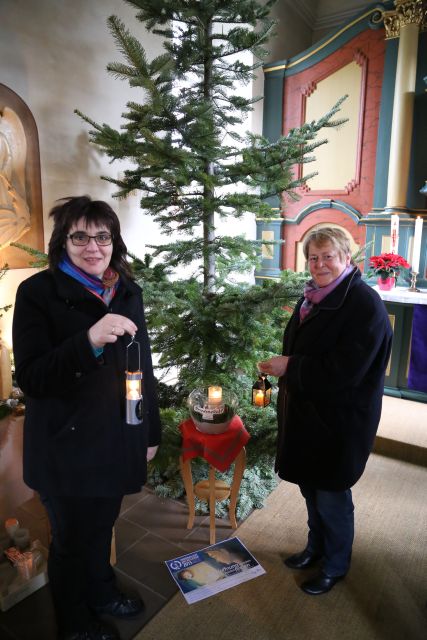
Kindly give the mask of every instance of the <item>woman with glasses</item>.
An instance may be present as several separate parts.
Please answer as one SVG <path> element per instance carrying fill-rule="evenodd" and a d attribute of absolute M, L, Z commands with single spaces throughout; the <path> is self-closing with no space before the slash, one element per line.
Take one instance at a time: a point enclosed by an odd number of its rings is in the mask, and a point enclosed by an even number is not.
<path fill-rule="evenodd" d="M 305 286 L 303 298 L 298 302 L 284 333 L 283 354 L 258 364 L 260 371 L 279 377 L 278 414 L 279 429 L 276 468 L 281 478 L 297 484 L 305 500 L 308 514 L 308 539 L 304 550 L 284 559 L 285 566 L 300 571 L 321 563 L 321 570 L 300 586 L 310 596 L 328 592 L 349 571 L 354 533 L 354 511 L 351 488 L 362 475 L 373 444 L 380 418 L 385 371 L 391 348 L 392 331 L 384 305 L 377 293 L 362 280 L 360 271 L 352 262 L 349 243 L 343 231 L 335 228 L 318 228 L 309 233 L 304 242 L 303 249 L 312 278 Z"/>
<path fill-rule="evenodd" d="M 49 580 L 57 619 L 59 638 L 70 640 L 110 640 L 118 636 L 98 620 L 102 614 L 123 618 L 140 615 L 145 607 L 140 598 L 127 596 L 118 590 L 109 560 L 113 528 L 124 495 L 139 492 L 146 480 L 147 462 L 154 456 L 160 440 L 160 422 L 153 371 L 140 287 L 134 282 L 126 258 L 126 248 L 121 236 L 119 219 L 107 203 L 84 196 L 64 199 L 50 213 L 54 226 L 48 249 L 49 268 L 25 280 L 18 288 L 13 323 L 13 337 L 17 382 L 27 397 L 24 430 L 24 481 L 39 493 L 48 513 L 52 535 L 48 565 Z M 127 424 L 125 409 L 125 372 L 132 338 L 140 345 L 140 364 L 143 374 L 142 424 Z"/>

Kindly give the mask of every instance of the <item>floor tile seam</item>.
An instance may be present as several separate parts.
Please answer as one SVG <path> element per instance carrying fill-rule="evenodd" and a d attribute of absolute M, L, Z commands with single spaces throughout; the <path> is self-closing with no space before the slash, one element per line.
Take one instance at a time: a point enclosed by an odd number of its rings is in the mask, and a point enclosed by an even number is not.
<path fill-rule="evenodd" d="M 124 554 L 130 550 L 136 545 L 143 541 L 146 536 L 150 535 L 156 538 L 169 545 L 172 545 L 181 551 L 186 551 L 186 547 L 185 545 L 192 541 L 191 538 L 197 535 L 198 531 L 203 527 L 194 527 L 188 531 L 188 533 L 183 537 L 181 542 L 172 541 L 169 537 L 165 537 L 158 533 L 154 530 L 147 530 L 147 533 L 143 536 L 130 545 L 124 550 L 117 554 L 117 560 L 119 560 Z M 237 530 L 230 529 L 230 533 L 227 537 L 231 537 L 231 534 Z M 209 546 L 208 542 L 205 546 Z"/>
<path fill-rule="evenodd" d="M 118 519 L 134 525 L 138 527 L 140 529 L 146 532 L 148 532 L 151 530 L 146 527 L 142 526 L 141 524 L 136 521 L 131 519 L 131 518 L 120 515 Z"/>
<path fill-rule="evenodd" d="M 154 526 L 153 528 L 142 527 L 138 522 L 132 519 L 128 516 L 128 517 L 121 518 L 126 522 L 137 526 L 140 528 L 145 530 L 149 533 L 161 538 L 161 539 L 172 543 L 169 538 L 164 537 L 155 531 L 158 527 Z M 196 527 L 194 527 L 190 530 L 188 530 L 190 533 L 197 530 L 201 526 L 199 525 Z"/>
<path fill-rule="evenodd" d="M 130 510 L 134 508 L 138 505 L 139 505 L 145 501 L 151 496 L 147 495 L 143 496 L 145 497 L 141 497 L 141 499 L 136 502 L 123 510 L 120 512 L 119 517 L 126 513 Z"/>
<path fill-rule="evenodd" d="M 122 519 L 125 521 L 135 525 L 141 528 L 145 528 L 146 530 L 151 531 L 152 529 L 143 526 L 138 522 L 128 515 L 120 514 L 118 519 Z M 209 514 L 195 514 L 195 518 L 202 518 L 198 525 L 194 526 L 188 531 L 192 531 L 198 528 L 206 523 L 206 521 L 210 518 Z M 173 500 L 168 498 L 167 499 L 168 501 Z M 183 514 L 186 515 L 188 518 L 188 514 Z M 128 510 L 124 513 L 126 513 L 130 510 Z"/>
<path fill-rule="evenodd" d="M 183 549 L 178 542 L 176 543 L 167 538 L 164 537 L 152 530 L 147 530 L 146 534 L 127 547 L 126 549 L 117 554 L 117 561 L 129 551 L 144 540 L 148 535 L 150 535 L 158 539 L 167 544 L 177 548 L 177 550 L 181 551 Z"/>
<path fill-rule="evenodd" d="M 179 547 L 180 546 L 185 543 L 191 542 L 191 538 L 195 537 L 199 531 L 207 531 L 208 527 L 205 525 L 209 523 L 201 523 L 201 524 L 188 530 L 186 534 L 183 538 L 181 543 L 179 543 Z"/>
<path fill-rule="evenodd" d="M 185 497 L 185 493 L 181 498 L 177 498 L 166 496 L 162 496 L 156 493 L 156 492 L 153 488 L 152 493 L 152 497 L 153 497 L 157 498 L 160 502 L 163 501 L 171 501 L 178 505 L 183 506 L 188 508 L 188 505 Z"/>
<path fill-rule="evenodd" d="M 170 545 L 177 548 L 177 549 L 181 550 L 180 544 L 171 540 L 168 538 L 164 537 L 158 533 L 154 531 L 150 531 L 150 534 L 156 538 L 157 538 L 163 542 L 165 542 Z"/>
<path fill-rule="evenodd" d="M 170 600 L 170 597 L 167 597 L 160 593 L 155 590 L 151 587 L 145 583 L 135 578 L 116 566 L 114 568 L 116 572 L 120 574 L 127 579 L 135 583 L 139 586 L 144 588 L 151 592 L 160 598 L 166 603 Z"/>
<path fill-rule="evenodd" d="M 150 531 L 146 530 L 144 534 L 142 536 L 132 543 L 127 547 L 123 551 L 119 552 L 116 551 L 116 560 L 118 560 L 126 553 L 139 543 L 146 537 L 150 534 Z"/>
<path fill-rule="evenodd" d="M 188 542 L 191 537 L 195 536 L 199 530 L 204 529 L 209 521 L 209 516 L 205 516 L 198 525 L 184 531 L 183 534 L 182 542 L 175 542 L 157 532 L 155 528 L 145 528 L 137 522 L 128 517 L 122 518 L 123 520 L 140 528 L 145 530 L 148 534 L 153 535 L 158 538 L 181 549 L 185 548 L 181 544 Z M 139 542 L 146 536 L 144 535 L 126 549 L 126 551 Z M 238 523 L 237 529 L 232 529 L 230 526 L 230 534 L 226 537 L 230 537 L 231 533 L 237 530 L 241 523 Z M 117 557 L 119 558 L 125 551 L 123 551 Z"/>

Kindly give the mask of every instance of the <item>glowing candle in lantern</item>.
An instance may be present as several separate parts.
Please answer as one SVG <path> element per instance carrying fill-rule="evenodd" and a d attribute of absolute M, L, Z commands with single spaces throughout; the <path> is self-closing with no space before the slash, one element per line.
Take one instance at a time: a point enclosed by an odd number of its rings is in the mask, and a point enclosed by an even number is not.
<path fill-rule="evenodd" d="M 142 421 L 142 372 L 138 371 L 132 372 L 126 371 L 126 423 L 132 425 L 139 425 Z"/>
<path fill-rule="evenodd" d="M 222 387 L 218 386 L 212 386 L 208 387 L 208 405 L 211 406 L 219 406 L 222 402 Z"/>
<path fill-rule="evenodd" d="M 421 247 L 422 234 L 423 224 L 423 219 L 419 216 L 415 220 L 414 238 L 413 243 L 412 260 L 411 267 L 413 272 L 418 273 L 419 271 L 419 267 Z"/>
<path fill-rule="evenodd" d="M 254 397 L 254 404 L 257 406 L 264 406 L 264 391 L 260 390 L 257 390 Z"/>
<path fill-rule="evenodd" d="M 135 336 L 133 336 L 131 343 L 127 346 L 126 353 L 126 423 L 130 425 L 140 425 L 142 422 L 142 382 L 143 374 L 140 367 L 140 347 L 139 342 L 135 341 Z M 136 348 L 138 363 L 134 370 L 130 370 L 129 363 L 129 351 L 132 347 Z"/>
<path fill-rule="evenodd" d="M 399 232 L 399 215 L 391 215 L 391 240 L 390 253 L 394 254 L 398 254 Z"/>
<path fill-rule="evenodd" d="M 141 384 L 140 382 L 141 378 L 127 377 L 127 389 L 126 398 L 130 400 L 139 400 L 141 397 Z M 135 374 L 130 374 L 133 375 Z"/>
<path fill-rule="evenodd" d="M 252 388 L 252 405 L 259 407 L 265 407 L 269 405 L 271 401 L 271 385 L 267 378 L 266 374 L 258 374 L 258 380 L 254 384 Z"/>

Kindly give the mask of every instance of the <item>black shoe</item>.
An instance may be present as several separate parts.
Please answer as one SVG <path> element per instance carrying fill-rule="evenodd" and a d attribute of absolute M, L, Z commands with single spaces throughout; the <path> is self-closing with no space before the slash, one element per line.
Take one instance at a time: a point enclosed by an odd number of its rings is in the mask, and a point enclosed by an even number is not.
<path fill-rule="evenodd" d="M 321 555 L 305 549 L 303 551 L 293 555 L 284 560 L 283 561 L 286 566 L 292 569 L 305 569 L 311 567 L 321 559 Z"/>
<path fill-rule="evenodd" d="M 324 573 L 320 573 L 318 576 L 310 580 L 305 581 L 301 586 L 301 589 L 306 593 L 312 595 L 320 595 L 329 592 L 339 580 L 341 580 L 346 576 L 329 576 Z"/>
<path fill-rule="evenodd" d="M 86 630 L 82 630 L 73 632 L 64 633 L 59 636 L 60 640 L 119 640 L 119 636 L 99 623 L 96 623 Z"/>
<path fill-rule="evenodd" d="M 120 618 L 132 618 L 142 613 L 146 607 L 140 598 L 131 598 L 123 594 L 119 594 L 119 596 L 114 600 L 104 605 L 96 605 L 91 608 L 98 614 L 105 614 Z"/>

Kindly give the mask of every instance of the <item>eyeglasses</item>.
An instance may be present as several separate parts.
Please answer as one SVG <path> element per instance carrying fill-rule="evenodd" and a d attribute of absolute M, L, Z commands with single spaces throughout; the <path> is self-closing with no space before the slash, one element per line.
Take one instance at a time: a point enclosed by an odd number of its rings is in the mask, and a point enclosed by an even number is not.
<path fill-rule="evenodd" d="M 89 245 L 90 239 L 94 239 L 97 245 L 102 246 L 109 246 L 112 242 L 112 235 L 109 233 L 100 233 L 94 236 L 91 236 L 83 232 L 78 231 L 67 235 L 66 237 L 71 240 L 72 244 L 76 246 L 84 246 Z"/>

